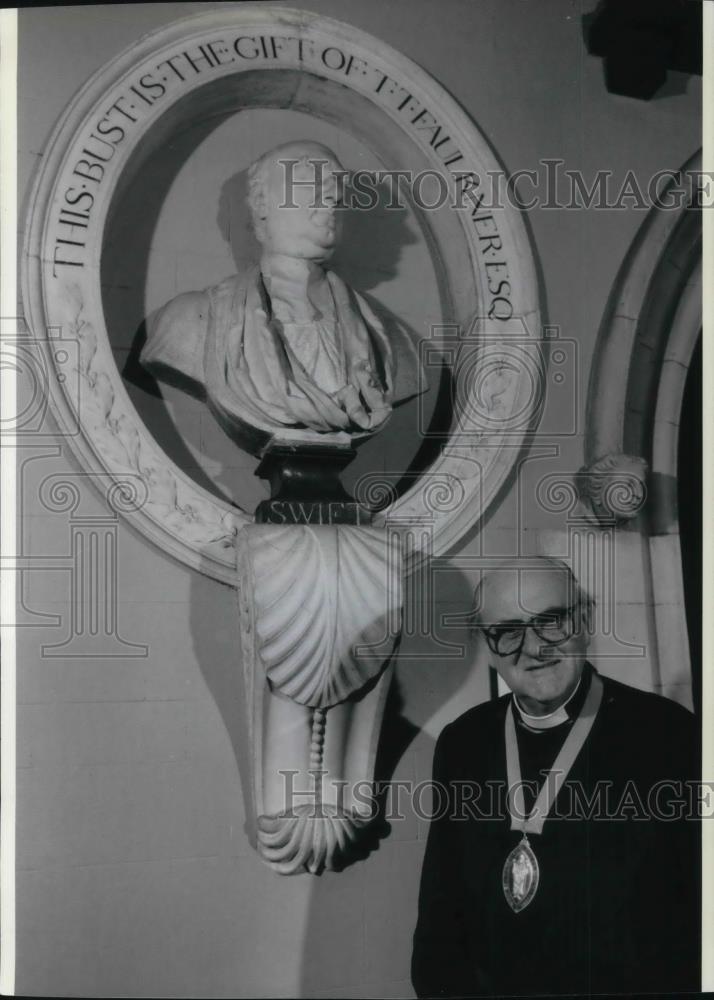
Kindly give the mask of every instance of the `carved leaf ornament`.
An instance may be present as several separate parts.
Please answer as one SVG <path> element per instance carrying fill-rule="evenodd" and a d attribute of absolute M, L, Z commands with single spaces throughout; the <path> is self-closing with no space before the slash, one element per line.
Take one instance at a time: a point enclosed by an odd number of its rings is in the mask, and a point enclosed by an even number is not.
<path fill-rule="evenodd" d="M 75 389 L 82 403 L 83 426 L 102 459 L 110 468 L 117 479 L 128 472 L 139 477 L 146 488 L 141 505 L 147 513 L 176 533 L 205 548 L 218 550 L 233 549 L 236 528 L 229 512 L 222 511 L 217 504 L 194 496 L 184 503 L 179 500 L 179 483 L 176 476 L 161 454 L 148 447 L 131 416 L 116 397 L 111 379 L 97 358 L 97 337 L 92 324 L 85 317 L 80 287 L 70 286 L 73 296 L 70 302 L 73 306 L 67 325 L 68 333 L 79 342 L 78 367 L 73 374 L 77 381 Z"/>

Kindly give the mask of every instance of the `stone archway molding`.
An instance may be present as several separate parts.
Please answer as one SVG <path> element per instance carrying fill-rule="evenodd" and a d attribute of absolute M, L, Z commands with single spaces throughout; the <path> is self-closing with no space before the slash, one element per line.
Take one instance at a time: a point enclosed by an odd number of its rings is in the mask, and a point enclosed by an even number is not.
<path fill-rule="evenodd" d="M 701 152 L 690 159 L 663 195 L 664 203 L 651 209 L 623 262 L 603 317 L 590 379 L 587 408 L 585 450 L 586 464 L 578 475 L 580 493 L 602 526 L 627 523 L 642 534 L 642 568 L 647 602 L 654 689 L 691 706 L 691 675 L 677 507 L 677 442 L 686 376 L 702 328 L 701 213 L 698 198 Z M 677 207 L 668 207 L 677 193 Z"/>
<path fill-rule="evenodd" d="M 585 450 L 586 467 L 610 455 L 633 453 L 649 462 L 650 454 L 644 454 L 649 436 L 647 422 L 652 420 L 660 393 L 658 364 L 650 377 L 651 357 L 687 364 L 697 338 L 685 335 L 674 317 L 688 315 L 699 306 L 699 329 L 701 325 L 701 302 L 696 296 L 701 287 L 700 267 L 701 218 L 697 207 L 698 181 L 701 174 L 701 152 L 697 152 L 682 168 L 679 175 L 661 195 L 665 206 L 678 191 L 677 207 L 656 206 L 649 212 L 620 268 L 602 320 L 590 377 L 587 402 Z M 665 401 L 659 404 L 678 419 L 681 397 L 665 393 Z M 665 373 L 664 390 L 670 384 Z M 644 399 L 642 385 L 646 381 Z"/>

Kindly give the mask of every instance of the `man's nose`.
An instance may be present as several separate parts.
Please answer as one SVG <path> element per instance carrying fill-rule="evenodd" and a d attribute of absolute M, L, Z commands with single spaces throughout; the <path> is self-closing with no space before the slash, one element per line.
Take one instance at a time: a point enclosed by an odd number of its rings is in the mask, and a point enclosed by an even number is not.
<path fill-rule="evenodd" d="M 541 651 L 544 644 L 542 640 L 537 635 L 534 629 L 530 627 L 525 628 L 524 640 L 522 648 L 522 653 L 532 658 L 537 659 L 541 657 Z"/>

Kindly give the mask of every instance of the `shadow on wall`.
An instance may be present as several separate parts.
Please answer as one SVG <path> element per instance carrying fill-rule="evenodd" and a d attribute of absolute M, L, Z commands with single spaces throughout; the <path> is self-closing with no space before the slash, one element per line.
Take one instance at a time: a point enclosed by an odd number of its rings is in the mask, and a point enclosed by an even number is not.
<path fill-rule="evenodd" d="M 179 468 L 186 469 L 200 486 L 226 499 L 216 485 L 197 464 L 166 408 L 159 385 L 139 364 L 139 355 L 146 339 L 146 285 L 153 237 L 166 195 L 184 165 L 197 147 L 219 123 L 210 118 L 169 138 L 158 149 L 148 155 L 141 147 L 137 148 L 123 175 L 124 188 L 116 193 L 108 218 L 102 251 L 101 272 L 102 297 L 109 339 L 131 400 L 138 413 L 164 452 Z"/>
<path fill-rule="evenodd" d="M 422 728 L 463 688 L 473 669 L 469 654 L 439 660 L 440 643 L 454 643 L 465 634 L 444 627 L 437 607 L 432 635 L 404 635 L 381 731 L 375 773 L 376 780 L 383 785 L 393 783 L 377 799 L 379 811 L 368 856 L 361 855 L 340 873 L 330 872 L 314 877 L 308 918 L 304 934 L 300 996 L 309 997 L 413 997 L 410 972 L 413 929 L 416 923 L 419 881 L 428 825 L 428 794 L 420 798 L 421 816 L 408 790 L 431 779 L 434 739 Z M 449 574 L 448 612 L 471 610 L 472 583 L 458 570 Z M 415 585 L 405 587 L 405 604 L 418 609 L 423 593 L 417 576 Z M 466 699 L 454 708 L 456 716 L 472 706 Z M 407 794 L 396 795 L 397 782 L 406 782 Z M 398 802 L 402 818 L 393 815 Z M 447 595 L 434 594 L 436 602 Z M 418 626 L 409 630 L 417 634 Z"/>
<path fill-rule="evenodd" d="M 239 780 L 235 784 L 234 794 L 242 797 L 246 821 L 242 832 L 252 846 L 256 844 L 256 834 L 252 804 L 252 755 L 247 723 L 248 715 L 247 693 L 244 681 L 239 630 L 237 592 L 234 588 L 214 581 L 207 581 L 195 572 L 191 577 L 190 602 L 190 628 L 196 661 L 225 726 L 235 758 Z"/>
<path fill-rule="evenodd" d="M 428 820 L 416 814 L 409 794 L 400 798 L 401 820 L 386 812 L 396 804 L 385 791 L 378 798 L 379 813 L 371 834 L 342 871 L 295 877 L 308 880 L 311 898 L 306 922 L 291 932 L 290 946 L 301 969 L 301 996 L 412 996 L 408 980 L 412 934 L 416 919 L 419 878 Z M 378 748 L 375 776 L 378 782 L 424 782 L 430 779 L 434 740 L 423 728 L 449 700 L 456 715 L 470 706 L 468 698 L 460 705 L 457 696 L 473 669 L 468 656 L 439 658 L 440 643 L 456 641 L 464 636 L 444 628 L 438 616 L 432 635 L 405 634 L 400 651 L 395 681 L 389 693 Z M 242 670 L 235 591 L 193 573 L 190 597 L 190 626 L 196 660 L 224 724 L 236 763 L 236 780 L 229 793 L 241 797 L 247 819 L 243 829 L 235 832 L 233 854 L 245 854 L 256 840 L 251 805 L 251 749 L 247 728 L 247 702 Z M 450 574 L 448 611 L 468 609 L 471 599 L 471 584 L 463 574 Z M 405 600 L 412 607 L 418 604 L 420 587 L 406 586 Z"/>

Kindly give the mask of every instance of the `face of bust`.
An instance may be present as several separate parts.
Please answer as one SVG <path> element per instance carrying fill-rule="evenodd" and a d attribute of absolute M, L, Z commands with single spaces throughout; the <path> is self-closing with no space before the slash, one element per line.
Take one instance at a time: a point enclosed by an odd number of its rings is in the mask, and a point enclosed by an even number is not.
<path fill-rule="evenodd" d="M 261 242 L 266 251 L 314 261 L 326 261 L 331 257 L 338 242 L 341 217 L 338 211 L 340 189 L 338 177 L 335 172 L 342 169 L 337 161 L 318 162 L 319 158 L 290 166 L 277 162 L 269 173 L 266 195 L 266 217 L 264 221 Z"/>
<path fill-rule="evenodd" d="M 523 631 L 523 644 L 518 651 L 505 655 L 490 651 L 490 662 L 517 697 L 525 711 L 535 715 L 548 714 L 564 702 L 576 687 L 584 666 L 588 642 L 587 630 L 583 626 L 585 611 L 580 605 L 571 580 L 566 572 L 549 567 L 542 569 L 512 569 L 496 572 L 486 581 L 482 607 L 479 612 L 480 620 L 490 627 L 497 626 L 504 629 L 548 616 L 564 615 L 572 608 L 574 631 L 565 641 L 553 645 L 545 644 L 531 626 Z"/>

